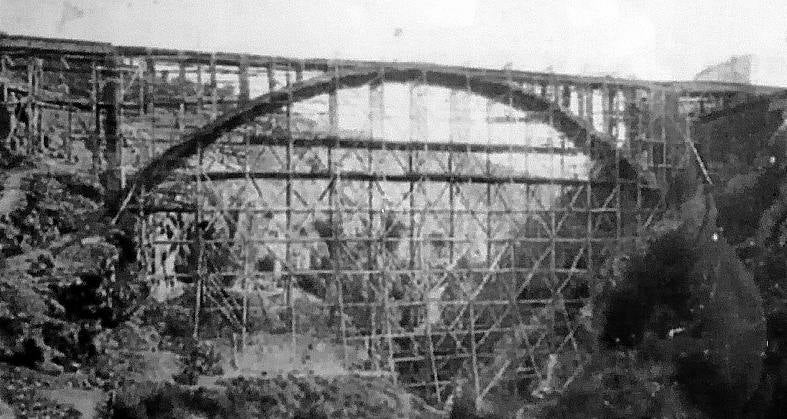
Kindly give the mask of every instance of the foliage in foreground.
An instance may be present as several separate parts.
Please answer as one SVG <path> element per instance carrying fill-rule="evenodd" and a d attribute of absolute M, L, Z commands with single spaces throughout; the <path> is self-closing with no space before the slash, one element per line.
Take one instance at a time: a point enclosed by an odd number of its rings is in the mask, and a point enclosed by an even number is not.
<path fill-rule="evenodd" d="M 9 198 L 15 202 L 0 217 L 0 337 L 0 360 L 17 365 L 33 366 L 44 361 L 52 361 L 67 369 L 73 362 L 84 363 L 96 354 L 95 339 L 102 329 L 115 327 L 127 318 L 145 292 L 145 286 L 136 282 L 133 242 L 119 230 L 112 230 L 103 220 L 100 208 L 101 190 L 91 178 L 63 173 L 46 176 L 34 173 L 22 176 L 22 193 Z"/>
<path fill-rule="evenodd" d="M 124 418 L 183 417 L 198 415 L 209 417 L 256 418 L 260 417 L 277 418 L 375 417 L 388 418 L 431 417 L 427 407 L 410 396 L 403 390 L 383 380 L 349 376 L 329 379 L 315 376 L 280 376 L 269 378 L 237 378 L 219 382 L 221 387 L 216 389 L 196 388 L 167 383 L 143 383 L 131 384 L 119 390 L 114 400 L 102 413 L 103 417 Z"/>
<path fill-rule="evenodd" d="M 199 376 L 212 376 L 224 374 L 220 365 L 221 359 L 220 355 L 211 344 L 204 342 L 199 342 L 195 339 L 190 339 L 186 341 L 182 352 L 181 359 L 183 366 L 183 370 L 172 378 L 176 383 L 188 385 L 193 385 L 197 384 Z"/>
<path fill-rule="evenodd" d="M 669 364 L 644 362 L 636 352 L 611 352 L 597 355 L 592 365 L 588 366 L 591 373 L 584 375 L 574 383 L 557 399 L 547 400 L 535 409 L 535 413 L 538 417 L 553 418 L 696 418 L 702 417 L 701 413 L 687 404 L 678 386 L 671 377 L 674 372 Z"/>
<path fill-rule="evenodd" d="M 786 242 L 780 239 L 786 206 L 777 190 L 783 176 L 772 169 L 747 178 L 752 188 L 728 188 L 720 195 L 721 225 L 735 244 L 748 241 L 747 253 L 739 252 L 754 275 L 754 281 L 737 260 L 711 216 L 702 223 L 711 239 L 700 247 L 684 242 L 679 231 L 668 229 L 630 257 L 622 276 L 613 280 L 620 285 L 601 303 L 609 308 L 596 314 L 602 321 L 600 346 L 586 372 L 556 398 L 539 404 L 532 415 L 541 417 L 779 417 L 782 411 L 779 393 L 784 387 L 784 354 L 774 354 L 772 347 L 785 339 L 776 315 L 785 298 L 779 293 L 783 275 L 773 275 L 773 270 L 783 270 L 784 258 L 773 257 Z M 744 220 L 729 212 L 734 205 L 729 197 L 763 190 L 768 192 L 756 213 L 759 223 L 751 223 L 751 214 Z M 763 298 L 768 319 L 768 352 L 764 360 L 759 356 L 766 343 L 759 340 L 762 331 L 755 320 L 751 325 L 742 320 L 756 317 L 755 308 L 747 296 L 756 290 L 755 281 Z M 723 345 L 722 341 L 730 344 L 734 350 L 721 357 L 714 355 Z M 708 295 L 700 287 L 709 281 L 720 286 Z M 619 306 L 618 312 L 609 312 L 610 304 Z M 737 339 L 738 331 L 753 338 Z M 682 222 L 693 220 L 691 215 L 683 214 Z M 756 366 L 763 365 L 762 375 Z"/>
<path fill-rule="evenodd" d="M 35 418 L 45 417 L 54 418 L 80 418 L 81 414 L 71 406 L 61 404 L 48 399 L 42 395 L 39 391 L 52 387 L 50 383 L 34 372 L 23 368 L 0 368 L 0 404 L 4 399 L 17 417 L 24 418 L 28 417 Z M 0 409 L 0 417 L 4 417 L 2 413 Z"/>

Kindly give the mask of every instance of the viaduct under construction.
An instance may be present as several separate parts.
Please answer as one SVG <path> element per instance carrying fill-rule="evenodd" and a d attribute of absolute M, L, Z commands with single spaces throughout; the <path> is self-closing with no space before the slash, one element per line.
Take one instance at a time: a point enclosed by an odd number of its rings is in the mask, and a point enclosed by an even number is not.
<path fill-rule="evenodd" d="M 149 284 L 165 284 L 193 297 L 193 334 L 201 339 L 231 338 L 242 351 L 256 330 L 274 330 L 295 340 L 309 333 L 325 333 L 343 348 L 344 367 L 388 374 L 437 405 L 445 402 L 457 373 L 466 378 L 479 400 L 494 387 L 526 378 L 546 381 L 554 356 L 575 350 L 590 290 L 607 276 L 612 258 L 656 222 L 665 209 L 667 189 L 675 169 L 695 163 L 708 184 L 726 179 L 734 170 L 732 155 L 743 165 L 752 163 L 747 150 L 757 149 L 782 123 L 780 88 L 713 82 L 665 82 L 410 63 L 309 59 L 122 46 L 73 40 L 2 36 L 0 40 L 0 98 L 15 117 L 11 132 L 3 133 L 10 147 L 31 154 L 50 154 L 70 165 L 81 155 L 91 155 L 90 166 L 101 174 L 111 212 L 136 218 L 138 252 Z M 519 356 L 502 361 L 496 354 L 505 339 L 521 341 Z M 356 348 L 368 354 L 360 363 Z"/>

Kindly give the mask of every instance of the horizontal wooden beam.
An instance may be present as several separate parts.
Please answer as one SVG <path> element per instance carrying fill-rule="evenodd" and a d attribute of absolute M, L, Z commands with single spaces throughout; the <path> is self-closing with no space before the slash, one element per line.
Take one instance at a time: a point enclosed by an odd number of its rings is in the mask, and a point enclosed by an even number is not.
<path fill-rule="evenodd" d="M 302 136 L 291 138 L 292 145 L 296 147 L 316 147 L 348 149 L 405 151 L 471 153 L 519 153 L 550 154 L 566 156 L 575 156 L 585 154 L 586 150 L 574 147 L 534 146 L 519 144 L 493 144 L 435 141 L 394 141 L 378 139 L 358 138 L 346 138 L 331 136 Z M 217 148 L 231 146 L 244 148 L 247 144 L 251 145 L 284 147 L 290 145 L 290 138 L 283 136 L 272 136 L 258 135 L 248 137 L 248 142 L 228 143 L 223 142 L 215 144 Z"/>
<path fill-rule="evenodd" d="M 288 173 L 283 171 L 265 172 L 239 172 L 209 172 L 202 174 L 202 180 L 221 181 L 252 179 L 285 180 L 289 179 L 300 180 L 331 180 L 338 179 L 352 181 L 415 182 L 443 182 L 489 184 L 516 184 L 539 185 L 574 186 L 586 185 L 589 181 L 578 179 L 563 179 L 532 176 L 496 176 L 461 174 L 453 174 L 441 172 L 430 173 L 418 172 L 399 174 L 382 174 L 352 171 L 337 173 L 332 173 L 327 171 L 313 172 L 300 172 Z M 617 181 L 609 181 L 593 180 L 593 187 L 613 187 L 617 184 L 636 184 L 636 181 L 621 179 Z M 185 179 L 193 180 L 195 176 L 184 176 Z"/>
<path fill-rule="evenodd" d="M 573 75 L 560 73 L 482 68 L 478 67 L 441 65 L 421 62 L 391 62 L 364 60 L 346 60 L 315 58 L 298 58 L 264 55 L 220 52 L 212 53 L 202 51 L 134 46 L 116 46 L 106 43 L 67 39 L 43 38 L 12 35 L 0 36 L 0 52 L 11 54 L 18 51 L 24 54 L 64 54 L 96 56 L 113 54 L 128 57 L 152 57 L 167 61 L 209 65 L 212 61 L 215 65 L 226 66 L 239 66 L 242 61 L 248 61 L 249 67 L 268 67 L 272 65 L 277 69 L 285 69 L 327 72 L 335 68 L 361 70 L 400 65 L 404 68 L 417 67 L 442 71 L 461 72 L 474 77 L 484 77 L 491 80 L 538 84 L 550 84 L 556 81 L 562 84 L 593 87 L 605 86 L 615 88 L 634 87 L 649 89 L 654 87 L 673 88 L 685 93 L 700 92 L 745 92 L 755 94 L 768 94 L 783 90 L 783 88 L 770 86 L 758 86 L 736 83 L 685 81 L 654 81 L 606 76 Z"/>

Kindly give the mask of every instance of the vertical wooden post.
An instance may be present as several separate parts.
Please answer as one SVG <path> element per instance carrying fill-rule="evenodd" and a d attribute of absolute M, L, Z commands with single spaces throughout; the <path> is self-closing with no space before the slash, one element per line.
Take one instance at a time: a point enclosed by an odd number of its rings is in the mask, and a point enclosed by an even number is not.
<path fill-rule="evenodd" d="M 667 133 L 667 96 L 666 89 L 661 89 L 661 113 L 660 136 L 660 140 L 662 144 L 662 163 L 665 168 L 659 168 L 659 172 L 663 180 L 662 187 L 666 187 L 666 170 L 667 164 L 666 153 L 668 140 Z"/>
<path fill-rule="evenodd" d="M 570 111 L 571 107 L 571 86 L 568 84 L 563 84 L 562 87 L 562 109 L 568 111 Z"/>
<path fill-rule="evenodd" d="M 554 166 L 555 156 L 555 143 L 549 151 L 550 172 L 548 188 L 549 188 L 548 208 L 549 220 L 549 288 L 554 289 L 560 281 L 557 275 L 557 236 L 558 232 L 557 221 L 558 216 L 556 206 L 558 201 L 555 197 L 563 196 L 562 186 L 555 182 Z M 558 83 L 553 74 L 553 89 L 555 93 L 550 109 L 549 122 L 550 126 L 554 127 L 555 123 L 555 114 L 559 109 Z M 554 333 L 555 323 L 554 319 L 555 317 L 554 312 L 549 316 L 553 320 L 549 326 L 552 329 L 546 333 Z M 556 296 L 553 290 L 550 294 L 549 298 L 554 301 Z M 549 348 L 549 356 L 553 355 L 553 349 Z M 558 176 L 563 176 L 561 172 Z M 551 309 L 557 311 L 554 307 Z"/>
<path fill-rule="evenodd" d="M 211 53 L 210 58 L 209 69 L 210 85 L 211 105 L 211 109 L 210 113 L 211 117 L 211 120 L 215 120 L 218 114 L 218 110 L 217 83 L 217 79 L 216 62 L 215 53 Z"/>
<path fill-rule="evenodd" d="M 31 96 L 34 101 L 36 144 L 36 152 L 43 153 L 45 149 L 44 147 L 43 114 L 43 108 L 38 105 L 38 98 L 40 91 L 44 88 L 42 87 L 43 73 L 43 59 L 36 59 L 34 69 L 34 86 L 35 88 Z"/>
<path fill-rule="evenodd" d="M 370 104 L 374 107 L 370 115 L 372 119 L 372 138 L 384 138 L 385 126 L 385 87 L 385 73 L 384 68 L 380 68 L 379 73 L 379 82 L 376 89 L 370 89 Z M 383 298 L 383 307 L 386 319 L 386 324 L 387 358 L 388 370 L 393 376 L 395 384 L 398 380 L 396 373 L 396 364 L 394 360 L 394 346 L 392 334 L 392 324 L 393 320 L 390 305 L 390 291 L 391 285 L 388 281 L 384 281 L 383 286 L 384 293 Z M 380 277 L 383 278 L 386 271 L 387 266 L 381 265 L 377 267 Z M 376 127 L 379 133 L 374 132 Z M 383 153 L 386 146 L 383 146 Z M 379 119 L 379 123 L 374 118 Z"/>
<path fill-rule="evenodd" d="M 242 216 L 246 216 L 246 227 L 245 238 L 242 245 L 244 258 L 242 284 L 242 303 L 241 326 L 240 351 L 244 353 L 247 340 L 248 310 L 249 300 L 249 285 L 253 262 L 252 257 L 252 249 L 255 245 L 252 238 L 253 232 L 253 222 L 255 214 L 251 205 L 245 205 L 244 208 L 238 208 L 240 221 Z M 244 170 L 246 182 L 252 182 L 250 175 L 251 163 L 250 154 L 251 156 L 250 133 L 243 132 L 245 154 L 244 159 Z M 241 231 L 239 224 L 238 231 Z"/>
<path fill-rule="evenodd" d="M 100 98 L 99 95 L 99 74 L 96 63 L 95 61 L 91 63 L 91 103 L 94 116 L 94 132 L 92 138 L 89 142 L 93 160 L 93 168 L 94 172 L 100 171 L 102 158 L 100 150 L 101 142 L 101 109 L 99 105 Z"/>
<path fill-rule="evenodd" d="M 184 135 L 185 127 L 186 103 L 186 73 L 185 56 L 180 52 L 178 52 L 178 68 L 179 72 L 178 81 L 178 94 L 180 101 L 178 117 L 178 126 L 177 126 L 180 136 Z"/>
<path fill-rule="evenodd" d="M 305 70 L 305 65 L 302 60 L 297 66 L 295 70 L 296 80 L 296 82 L 300 82 L 303 81 L 303 74 Z"/>
<path fill-rule="evenodd" d="M 336 136 L 334 135 L 338 135 L 338 99 L 337 95 L 338 85 L 338 67 L 334 66 L 333 68 L 334 76 L 334 82 L 329 93 L 329 116 L 330 134 Z"/>
<path fill-rule="evenodd" d="M 297 318 L 296 318 L 294 301 L 292 295 L 293 294 L 294 282 L 293 272 L 289 267 L 293 266 L 291 252 L 292 254 L 291 241 L 293 234 L 292 227 L 293 223 L 292 218 L 293 184 L 293 155 L 295 154 L 291 123 L 292 101 L 290 72 L 288 67 L 286 74 L 287 102 L 285 112 L 286 133 L 288 142 L 287 146 L 286 167 L 287 171 L 286 196 L 286 221 L 287 241 L 285 245 L 285 257 L 287 269 L 287 303 L 290 309 L 291 317 L 291 337 L 293 348 L 297 347 L 296 346 Z"/>
<path fill-rule="evenodd" d="M 70 106 L 68 106 L 67 111 L 67 130 L 65 142 L 64 146 L 66 154 L 66 162 L 72 162 L 73 158 L 72 142 L 73 140 L 73 108 Z"/>
<path fill-rule="evenodd" d="M 204 95 L 204 86 L 202 77 L 203 69 L 202 65 L 197 65 L 197 86 L 196 90 L 197 98 L 196 97 L 197 109 L 195 114 L 201 116 L 203 115 Z"/>
<path fill-rule="evenodd" d="M 117 71 L 117 88 L 115 104 L 116 104 L 117 126 L 116 147 L 115 151 L 116 155 L 115 158 L 118 165 L 118 169 L 117 173 L 119 177 L 120 186 L 119 193 L 122 193 L 126 186 L 126 177 L 125 168 L 123 160 L 124 154 L 123 154 L 125 142 L 123 137 L 122 126 L 124 119 L 124 110 L 123 106 L 125 102 L 125 91 L 126 87 L 124 83 L 124 73 L 121 71 Z M 119 58 L 117 63 L 122 64 L 122 62 Z"/>
<path fill-rule="evenodd" d="M 148 87 L 147 72 L 148 74 L 147 64 L 147 60 L 144 61 L 136 65 L 142 66 L 142 71 L 139 75 L 138 98 L 138 113 L 141 119 L 146 113 L 146 109 L 145 102 L 147 95 L 146 88 Z"/>
<path fill-rule="evenodd" d="M 28 62 L 27 74 L 28 78 L 28 94 L 26 103 L 26 107 L 28 118 L 28 122 L 26 128 L 26 153 L 31 154 L 34 148 L 33 144 L 35 142 L 32 140 L 35 134 L 35 129 L 37 117 L 36 118 L 34 105 L 36 90 L 36 85 L 34 73 L 35 73 L 35 58 L 31 57 Z"/>
<path fill-rule="evenodd" d="M 367 248 L 367 259 L 366 266 L 367 272 L 366 293 L 369 305 L 369 315 L 370 333 L 373 337 L 370 347 L 370 353 L 375 371 L 380 371 L 380 351 L 381 347 L 378 332 L 383 327 L 377 328 L 377 319 L 378 303 L 385 307 L 386 301 L 380 301 L 381 294 L 377 291 L 382 287 L 386 286 L 383 272 L 377 273 L 375 271 L 381 259 L 386 259 L 385 247 L 387 243 L 385 234 L 386 224 L 384 215 L 380 215 L 383 233 L 375 253 L 375 244 L 372 240 L 375 234 L 373 226 L 374 220 L 374 202 L 373 195 L 374 181 L 370 180 L 366 182 L 367 214 L 367 227 L 366 231 L 367 239 L 365 244 Z M 375 102 L 375 93 L 379 86 L 379 81 L 376 79 L 369 83 L 369 102 L 370 108 L 368 114 L 369 129 L 367 135 L 369 139 L 373 140 L 374 124 L 373 118 Z M 365 149 L 367 169 L 371 173 L 373 165 L 373 152 L 371 148 Z"/>
<path fill-rule="evenodd" d="M 328 163 L 328 169 L 331 181 L 328 186 L 329 196 L 329 222 L 331 226 L 331 236 L 329 240 L 329 251 L 334 258 L 340 258 L 343 252 L 340 240 L 342 236 L 339 226 L 341 218 L 337 219 L 337 213 L 340 218 L 343 213 L 341 210 L 341 202 L 337 203 L 336 195 L 341 183 L 341 173 L 336 168 L 335 159 L 333 150 L 338 147 L 338 138 L 336 138 L 334 144 L 330 144 L 327 151 Z M 343 354 L 342 363 L 342 367 L 349 368 L 348 355 L 347 333 L 345 320 L 343 295 L 344 289 L 340 267 L 340 261 L 334 261 L 332 264 L 332 281 L 336 291 L 336 301 L 331 301 L 331 304 L 338 309 L 338 313 L 340 325 L 340 335 L 342 342 L 342 350 Z"/>
<path fill-rule="evenodd" d="M 367 296 L 369 304 L 370 334 L 374 337 L 370 349 L 372 361 L 376 372 L 380 370 L 380 356 L 382 349 L 380 336 L 383 330 L 382 321 L 388 322 L 387 311 L 387 292 L 378 292 L 387 286 L 386 274 L 378 269 L 388 259 L 385 251 L 387 243 L 385 231 L 386 227 L 385 212 L 380 212 L 380 218 L 383 231 L 378 244 L 372 240 L 375 234 L 373 226 L 375 213 L 373 192 L 374 182 L 370 180 L 365 183 L 367 203 L 367 227 L 366 231 L 367 239 L 366 245 L 367 249 Z M 373 79 L 369 85 L 369 111 L 367 115 L 369 126 L 367 136 L 371 141 L 374 137 L 374 129 L 375 115 L 379 110 L 375 108 L 379 106 L 377 94 L 381 87 L 380 79 Z M 372 148 L 365 149 L 367 169 L 370 173 L 373 169 L 374 164 Z M 380 318 L 381 326 L 377 328 L 378 316 L 378 303 L 383 309 L 383 314 Z"/>
<path fill-rule="evenodd" d="M 594 111 L 594 103 L 595 91 L 592 85 L 589 85 L 585 92 L 584 99 L 586 112 L 585 113 L 585 118 L 589 123 L 591 128 L 595 130 Z"/>
<path fill-rule="evenodd" d="M 419 283 L 416 269 L 421 268 L 416 263 L 415 219 L 414 208 L 415 203 L 414 198 L 415 185 L 412 179 L 408 183 L 409 188 L 408 199 L 408 208 L 409 230 L 408 234 L 409 242 L 409 260 L 408 262 L 409 274 L 413 276 L 414 283 Z M 411 142 L 414 138 L 414 115 L 415 108 L 413 87 L 414 89 L 414 82 L 409 85 L 409 139 Z M 414 168 L 414 150 L 409 147 L 407 151 L 408 165 L 408 173 L 412 173 Z M 425 317 L 419 313 L 419 317 Z M 425 303 L 424 305 L 424 311 L 426 311 Z"/>
<path fill-rule="evenodd" d="M 231 349 L 232 347 L 230 364 L 233 369 L 239 369 L 238 362 L 238 339 L 237 332 L 232 331 L 231 336 Z"/>
<path fill-rule="evenodd" d="M 239 105 L 242 106 L 248 102 L 250 97 L 249 73 L 248 72 L 249 65 L 248 64 L 248 55 L 241 55 L 238 69 L 239 73 Z"/>
<path fill-rule="evenodd" d="M 7 85 L 8 83 L 8 78 L 7 74 L 6 63 L 7 57 L 4 55 L 0 55 L 0 99 L 2 102 L 2 106 L 7 110 L 9 106 L 8 89 Z M 14 134 L 12 130 L 13 123 L 9 130 L 10 135 L 8 136 L 8 140 L 12 141 Z M 8 146 L 9 144 L 3 138 L 3 145 Z M 16 110 L 10 110 L 12 116 Z M 12 119 L 14 118 L 9 118 L 9 124 Z"/>
<path fill-rule="evenodd" d="M 144 112 L 147 114 L 153 114 L 155 81 L 156 67 L 156 62 L 149 51 L 145 59 L 145 66 L 144 81 L 142 85 L 143 95 L 142 103 Z"/>
<path fill-rule="evenodd" d="M 203 248 L 201 224 L 202 220 L 202 177 L 203 151 L 202 146 L 199 146 L 198 153 L 198 165 L 196 171 L 196 191 L 194 195 L 194 247 L 195 245 L 194 254 L 195 261 L 194 261 L 192 274 L 195 279 L 194 281 L 196 289 L 194 305 L 193 331 L 192 335 L 195 340 L 199 335 L 199 321 L 201 309 L 203 286 L 203 281 L 202 256 Z"/>
<path fill-rule="evenodd" d="M 268 91 L 272 91 L 276 89 L 276 82 L 275 75 L 276 67 L 275 62 L 271 60 L 267 65 L 266 69 L 268 84 Z"/>
<path fill-rule="evenodd" d="M 638 118 L 640 114 L 637 101 L 637 92 L 636 88 L 628 88 L 622 90 L 623 94 L 624 109 L 623 118 L 623 124 L 625 128 L 627 144 L 629 148 L 634 149 L 633 144 L 636 139 L 636 135 L 638 134 L 639 124 Z"/>
<path fill-rule="evenodd" d="M 612 136 L 612 123 L 613 101 L 613 97 L 611 93 L 611 89 L 605 83 L 602 92 L 602 96 L 603 124 L 602 131 Z"/>
<path fill-rule="evenodd" d="M 449 177 L 449 266 L 454 266 L 457 217 L 456 212 L 456 193 L 459 187 L 454 178 L 455 172 L 455 168 L 454 163 L 456 151 L 452 148 L 448 156 L 448 162 L 447 166 Z M 464 108 L 459 106 L 459 90 L 451 90 L 450 94 L 449 109 L 449 141 L 452 145 L 459 136 L 465 133 L 463 131 L 464 125 Z M 470 342 L 471 360 L 474 388 L 474 397 L 478 397 L 479 392 L 478 385 L 477 351 L 476 344 L 476 338 L 474 328 L 475 323 L 474 318 L 474 307 L 471 305 L 469 314 L 470 318 Z M 465 74 L 465 81 L 467 94 L 471 95 L 469 83 L 469 78 Z M 460 277 L 458 281 L 463 280 Z M 460 218 L 464 217 L 464 213 Z"/>
<path fill-rule="evenodd" d="M 619 112 L 616 99 L 618 91 L 616 87 L 613 87 L 607 89 L 608 93 L 607 101 L 608 100 L 607 110 L 608 116 L 607 129 L 609 134 L 613 137 L 617 145 L 619 142 L 619 134 L 618 130 Z"/>
<path fill-rule="evenodd" d="M 244 211 L 247 219 L 247 224 L 246 239 L 244 245 L 245 249 L 244 258 L 244 269 L 242 285 L 243 286 L 242 307 L 242 325 L 240 347 L 241 353 L 245 352 L 245 347 L 248 340 L 248 322 L 249 300 L 249 289 L 253 268 L 252 250 L 255 245 L 253 241 L 254 215 L 253 209 L 247 206 Z M 245 134 L 245 137 L 248 138 L 250 134 Z"/>
<path fill-rule="evenodd" d="M 596 284 L 594 283 L 593 246 L 593 235 L 594 231 L 593 214 L 593 192 L 592 188 L 593 182 L 593 176 L 592 169 L 589 169 L 588 178 L 586 182 L 586 207 L 587 215 L 586 224 L 586 243 L 587 251 L 586 268 L 588 285 L 592 290 Z M 585 130 L 585 147 L 587 155 L 594 162 L 596 158 L 590 130 Z M 592 90 L 587 86 L 581 90 L 583 97 L 583 102 L 580 106 L 587 109 L 587 101 L 592 101 Z"/>
<path fill-rule="evenodd" d="M 614 183 L 616 222 L 616 243 L 617 251 L 620 251 L 622 247 L 621 238 L 622 240 L 622 211 L 620 173 L 620 160 L 621 156 L 620 147 L 617 146 L 619 139 L 616 137 L 612 139 L 616 142 L 614 150 L 615 150 L 614 173 Z M 604 89 L 605 95 L 605 99 L 608 103 L 607 108 L 606 125 L 611 135 L 613 132 L 612 127 L 616 118 L 614 114 L 614 100 L 617 92 L 615 88 L 610 88 L 605 84 Z"/>
<path fill-rule="evenodd" d="M 149 282 L 149 273 L 151 272 L 150 259 L 148 252 L 148 250 L 151 244 L 151 239 L 148 235 L 147 227 L 151 224 L 151 218 L 145 211 L 145 189 L 143 185 L 138 192 L 138 201 L 137 216 L 138 236 L 140 245 L 137 248 L 137 258 L 142 264 L 142 270 L 145 274 L 144 280 Z"/>
<path fill-rule="evenodd" d="M 470 337 L 471 363 L 473 370 L 473 381 L 474 399 L 478 405 L 480 394 L 480 372 L 478 366 L 478 350 L 477 346 L 475 306 L 472 303 L 469 308 Z M 466 94 L 471 98 L 473 94 L 469 78 L 465 75 Z M 452 212 L 455 205 L 455 199 L 452 192 L 451 199 L 451 204 Z M 463 225 L 467 216 L 467 212 L 462 215 L 462 220 L 461 225 Z M 466 112 L 467 112 L 466 108 L 462 108 L 463 118 L 467 117 Z M 489 116 L 488 113 L 489 108 L 487 106 L 487 122 Z M 489 136 L 487 136 L 487 144 L 489 144 L 490 140 Z M 510 78 L 510 71 L 507 72 L 507 77 Z M 454 170 L 451 166 L 451 174 L 453 175 Z M 452 229 L 455 222 L 455 220 L 452 220 Z M 525 170 L 527 170 L 527 162 L 525 162 Z M 455 186 L 460 187 L 457 185 L 451 185 L 452 189 Z M 489 127 L 489 121 L 486 126 Z M 528 145 L 530 140 L 528 137 Z M 452 236 L 456 233 L 452 232 Z M 453 252 L 453 245 L 452 247 L 452 254 Z"/>
<path fill-rule="evenodd" d="M 154 154 L 156 140 L 156 129 L 155 125 L 156 121 L 155 100 L 156 70 L 156 64 L 152 55 L 152 51 L 148 49 L 145 61 L 145 69 L 143 89 L 144 94 L 143 101 L 143 108 L 144 112 L 148 117 L 148 121 L 150 128 L 150 137 L 147 141 L 145 149 L 147 154 L 146 159 L 151 160 Z"/>
<path fill-rule="evenodd" d="M 107 197 L 106 204 L 109 210 L 115 212 L 119 204 L 122 182 L 121 178 L 122 152 L 122 146 L 118 128 L 120 124 L 120 105 L 122 90 L 120 82 L 121 75 L 116 67 L 119 58 L 112 56 L 105 61 L 104 73 L 106 80 L 102 96 L 102 107 L 105 111 L 104 124 L 105 149 L 103 154 L 107 163 L 105 175 L 105 187 L 107 191 Z"/>
<path fill-rule="evenodd" d="M 8 79 L 7 70 L 6 66 L 7 56 L 3 55 L 0 58 L 0 81 L 2 81 L 0 94 L 2 95 L 2 100 L 4 105 L 7 105 L 8 99 Z"/>

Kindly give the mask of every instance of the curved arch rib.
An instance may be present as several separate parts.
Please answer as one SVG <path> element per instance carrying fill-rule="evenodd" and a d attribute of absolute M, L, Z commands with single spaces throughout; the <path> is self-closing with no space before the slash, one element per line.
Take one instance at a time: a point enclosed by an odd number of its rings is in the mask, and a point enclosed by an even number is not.
<path fill-rule="evenodd" d="M 463 73 L 436 69 L 405 68 L 388 66 L 372 71 L 355 71 L 341 72 L 328 76 L 322 76 L 296 83 L 288 88 L 270 92 L 255 99 L 242 107 L 224 114 L 201 128 L 186 135 L 181 143 L 171 147 L 144 167 L 135 178 L 128 193 L 133 193 L 135 188 L 143 187 L 148 190 L 163 182 L 171 171 L 185 164 L 187 158 L 197 153 L 200 147 L 207 147 L 227 132 L 253 120 L 257 117 L 272 113 L 284 107 L 289 101 L 298 102 L 328 93 L 333 89 L 360 87 L 381 77 L 385 82 L 404 82 L 420 80 L 429 85 L 459 90 L 469 90 L 471 93 L 508 104 L 509 94 L 513 108 L 526 111 L 546 111 L 553 109 L 552 126 L 576 142 L 580 147 L 588 138 L 594 147 L 599 145 L 611 148 L 613 141 L 609 135 L 594 130 L 588 122 L 560 109 L 545 99 L 528 92 L 516 84 L 469 76 Z"/>

